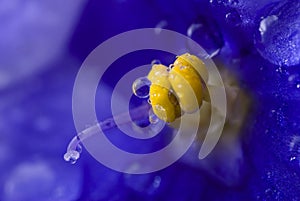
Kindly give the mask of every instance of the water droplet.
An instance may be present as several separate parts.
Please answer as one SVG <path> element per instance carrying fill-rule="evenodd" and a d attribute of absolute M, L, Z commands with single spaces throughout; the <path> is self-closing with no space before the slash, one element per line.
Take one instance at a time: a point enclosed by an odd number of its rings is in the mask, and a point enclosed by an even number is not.
<path fill-rule="evenodd" d="M 165 20 L 161 20 L 155 27 L 155 34 L 160 34 L 161 30 L 167 26 L 168 24 L 169 23 Z"/>
<path fill-rule="evenodd" d="M 160 60 L 154 59 L 153 61 L 152 59 L 151 65 L 157 65 L 161 64 Z"/>
<path fill-rule="evenodd" d="M 171 70 L 174 66 L 174 64 L 171 64 L 167 67 Z"/>
<path fill-rule="evenodd" d="M 297 162 L 297 163 L 300 168 L 300 136 L 294 136 L 291 141 L 289 146 L 289 150 L 291 154 L 290 157 L 290 161 L 293 162 Z"/>
<path fill-rule="evenodd" d="M 191 24 L 187 30 L 187 35 L 193 40 L 203 47 L 208 54 L 209 55 L 210 55 L 218 49 L 219 49 L 223 46 L 224 42 L 220 31 L 218 25 L 217 25 L 213 22 L 209 22 L 205 19 L 200 19 L 195 23 Z M 187 44 L 187 48 L 192 51 L 195 47 L 192 43 L 188 41 Z M 207 56 L 206 53 L 203 57 Z"/>
<path fill-rule="evenodd" d="M 76 150 L 79 154 L 82 153 L 82 147 L 79 143 L 76 148 Z"/>
<path fill-rule="evenodd" d="M 125 174 L 124 177 L 125 185 L 127 185 L 127 186 L 135 191 L 142 193 L 146 196 L 149 195 L 157 195 L 157 191 L 161 184 L 161 177 L 157 175 L 155 176 L 152 174 L 143 174 L 139 175 L 129 174 Z"/>
<path fill-rule="evenodd" d="M 290 75 L 288 78 L 288 81 L 291 82 L 297 77 L 295 74 L 294 75 Z"/>
<path fill-rule="evenodd" d="M 300 88 L 300 84 L 298 84 L 295 86 L 299 89 Z"/>
<path fill-rule="evenodd" d="M 229 0 L 227 1 L 230 5 L 235 6 L 239 4 L 239 0 Z"/>
<path fill-rule="evenodd" d="M 160 105 L 156 105 L 154 106 L 156 110 L 156 112 L 160 115 L 158 115 L 161 120 L 166 121 L 167 121 L 167 113 L 164 107 Z"/>
<path fill-rule="evenodd" d="M 134 81 L 133 85 L 132 86 L 132 90 L 135 96 L 139 97 L 140 98 L 147 98 L 149 95 L 149 88 L 151 84 L 151 82 L 146 78 L 148 77 L 141 77 Z"/>
<path fill-rule="evenodd" d="M 202 24 L 191 24 L 187 31 L 187 35 L 192 38 L 192 36 L 195 32 L 195 31 L 203 26 Z"/>
<path fill-rule="evenodd" d="M 232 10 L 231 12 L 227 13 L 225 17 L 228 24 L 230 24 L 234 26 L 239 26 L 242 22 L 242 21 L 239 14 L 236 10 Z"/>
<path fill-rule="evenodd" d="M 262 39 L 263 42 L 264 40 L 264 35 L 268 29 L 268 27 L 270 27 L 274 22 L 278 20 L 278 17 L 276 15 L 273 15 L 269 16 L 261 20 L 260 24 L 259 29 Z"/>
<path fill-rule="evenodd" d="M 152 109 L 150 109 L 149 112 L 149 121 L 151 124 L 155 124 L 159 122 L 159 118 L 155 115 Z"/>
<path fill-rule="evenodd" d="M 276 70 L 276 72 L 283 73 L 283 71 L 281 67 L 278 67 Z"/>
<path fill-rule="evenodd" d="M 213 5 L 215 6 L 219 6 L 223 4 L 224 6 L 233 7 L 237 6 L 239 4 L 239 0 L 212 0 L 208 1 Z"/>
<path fill-rule="evenodd" d="M 115 122 L 111 119 L 107 120 L 104 122 L 105 127 L 108 128 L 112 127 L 114 123 Z"/>
<path fill-rule="evenodd" d="M 181 70 L 186 69 L 186 66 L 182 66 L 181 64 L 180 69 Z"/>
<path fill-rule="evenodd" d="M 80 157 L 80 153 L 78 151 L 74 150 L 72 150 L 68 151 L 65 155 L 64 153 L 64 160 L 71 163 L 71 164 L 75 164 L 76 162 L 79 158 Z"/>
<path fill-rule="evenodd" d="M 165 111 L 165 109 L 160 105 L 155 105 L 155 108 L 159 111 Z"/>
<path fill-rule="evenodd" d="M 216 49 L 216 50 L 209 55 L 208 55 L 206 59 L 209 58 L 211 59 L 212 58 L 216 56 L 220 51 L 220 49 Z"/>
<path fill-rule="evenodd" d="M 155 176 L 154 180 L 152 185 L 153 185 L 154 188 L 158 188 L 160 185 L 161 181 L 161 177 L 159 176 Z"/>
<path fill-rule="evenodd" d="M 154 73 L 155 76 L 159 76 L 161 73 L 162 72 L 158 71 Z"/>

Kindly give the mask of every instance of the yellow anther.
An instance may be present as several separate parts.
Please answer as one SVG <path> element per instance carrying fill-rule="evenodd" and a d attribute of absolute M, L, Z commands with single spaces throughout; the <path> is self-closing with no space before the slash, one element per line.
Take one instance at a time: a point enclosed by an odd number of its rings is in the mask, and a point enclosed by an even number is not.
<path fill-rule="evenodd" d="M 206 68 L 204 62 L 200 60 L 197 56 L 189 54 L 188 52 L 177 57 L 176 62 L 175 60 L 174 65 L 178 64 L 179 63 L 184 66 L 190 66 L 194 68 L 198 73 L 204 82 L 207 83 L 208 79 L 208 73 Z"/>
<path fill-rule="evenodd" d="M 168 71 L 166 66 L 160 65 L 154 65 L 148 75 L 148 78 L 152 83 L 150 87 L 150 100 L 154 114 L 159 118 L 167 122 L 173 122 L 175 119 L 181 115 L 181 112 L 179 104 L 175 96 L 171 93 L 170 88 L 171 86 L 168 79 Z"/>
<path fill-rule="evenodd" d="M 179 100 L 181 108 L 184 112 L 190 113 L 194 112 L 199 109 L 202 104 L 203 96 L 203 91 L 201 79 L 196 69 L 197 67 L 191 65 L 195 63 L 189 61 L 191 60 L 186 60 L 193 55 L 187 56 L 184 55 L 178 57 L 174 63 L 174 67 L 170 71 L 169 76 L 169 80 L 173 89 Z"/>
<path fill-rule="evenodd" d="M 167 67 L 163 65 L 154 65 L 148 75 L 148 79 L 151 81 L 150 92 L 150 99 L 153 111 L 156 116 L 161 119 L 167 122 L 172 122 L 181 115 L 181 110 L 186 113 L 190 113 L 194 112 L 198 110 L 202 104 L 204 91 L 202 85 L 202 81 L 207 82 L 208 76 L 204 63 L 197 57 L 193 55 L 187 53 L 177 57 L 173 65 L 173 67 L 169 72 Z"/>
<path fill-rule="evenodd" d="M 150 99 L 153 111 L 156 116 L 161 119 L 167 122 L 172 122 L 178 117 L 181 115 L 181 112 L 179 104 L 176 98 L 169 90 L 158 85 L 155 84 L 150 86 Z"/>
<path fill-rule="evenodd" d="M 171 86 L 168 80 L 168 68 L 165 66 L 161 64 L 157 64 L 159 65 L 153 65 L 152 68 L 147 77 L 151 82 L 153 84 L 154 84 L 158 85 L 167 89 L 170 89 Z"/>

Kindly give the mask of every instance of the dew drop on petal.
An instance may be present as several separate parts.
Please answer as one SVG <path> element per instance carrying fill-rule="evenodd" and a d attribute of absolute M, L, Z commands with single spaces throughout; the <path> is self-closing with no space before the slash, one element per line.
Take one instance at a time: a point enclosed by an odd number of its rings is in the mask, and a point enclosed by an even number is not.
<path fill-rule="evenodd" d="M 226 21 L 229 24 L 234 26 L 238 26 L 241 25 L 242 21 L 240 16 L 238 12 L 236 10 L 232 10 L 232 11 L 228 13 L 225 15 Z"/>
<path fill-rule="evenodd" d="M 160 34 L 161 30 L 167 26 L 168 24 L 169 23 L 165 20 L 161 20 L 155 27 L 155 34 Z"/>
<path fill-rule="evenodd" d="M 207 56 L 207 54 L 210 55 L 218 49 L 222 48 L 224 44 L 224 42 L 221 33 L 217 24 L 213 22 L 207 22 L 207 20 L 203 18 L 198 20 L 195 23 L 191 24 L 187 30 L 187 35 L 194 41 L 203 47 L 202 48 L 208 53 L 203 53 L 203 55 L 201 55 L 203 58 Z M 193 44 L 192 43 L 188 41 L 187 43 L 187 47 L 189 50 L 193 50 L 195 48 Z"/>
<path fill-rule="evenodd" d="M 289 146 L 290 156 L 290 161 L 292 162 L 296 162 L 296 163 L 300 168 L 300 136 L 295 135 L 290 142 Z"/>
<path fill-rule="evenodd" d="M 187 31 L 187 35 L 190 37 L 192 37 L 195 31 L 201 27 L 202 27 L 202 24 L 191 24 Z"/>
<path fill-rule="evenodd" d="M 276 20 L 277 22 L 278 17 L 276 15 L 273 15 L 269 16 L 261 20 L 259 28 L 260 33 L 262 37 L 262 40 L 264 40 L 264 35 L 268 29 L 268 27 L 272 25 Z"/>

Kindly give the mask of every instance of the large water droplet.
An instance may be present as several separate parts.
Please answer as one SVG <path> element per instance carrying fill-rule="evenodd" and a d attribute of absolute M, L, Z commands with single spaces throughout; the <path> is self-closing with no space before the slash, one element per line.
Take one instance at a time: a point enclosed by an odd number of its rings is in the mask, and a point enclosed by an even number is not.
<path fill-rule="evenodd" d="M 264 40 L 264 35 L 266 32 L 269 26 L 271 26 L 274 22 L 278 20 L 278 17 L 276 15 L 273 15 L 269 16 L 261 20 L 260 24 L 259 29 L 262 39 L 263 42 Z"/>
<path fill-rule="evenodd" d="M 232 10 L 232 11 L 228 13 L 225 15 L 227 23 L 234 26 L 239 26 L 242 22 L 239 14 L 236 10 Z"/>
<path fill-rule="evenodd" d="M 148 77 L 141 77 L 134 81 L 133 85 L 132 86 L 132 90 L 135 96 L 139 97 L 140 98 L 147 98 L 149 95 L 149 88 L 151 84 L 151 82 L 146 78 Z"/>
<path fill-rule="evenodd" d="M 214 22 L 208 22 L 206 19 L 202 18 L 204 19 L 200 19 L 196 22 L 190 25 L 187 31 L 187 35 L 192 39 L 195 41 L 205 49 L 208 54 L 209 55 L 210 55 L 215 52 L 223 46 L 224 42 L 218 27 Z M 190 42 L 188 42 L 187 45 L 189 49 L 193 50 L 193 44 Z M 203 55 L 204 57 L 208 55 Z"/>

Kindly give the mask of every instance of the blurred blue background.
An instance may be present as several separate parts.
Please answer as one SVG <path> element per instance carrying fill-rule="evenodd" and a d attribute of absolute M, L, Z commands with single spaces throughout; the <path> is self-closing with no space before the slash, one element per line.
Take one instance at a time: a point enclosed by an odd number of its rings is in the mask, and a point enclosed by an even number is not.
<path fill-rule="evenodd" d="M 109 1 L 89 0 L 43 0 L 0 0 L 0 183 L 0 201 L 67 201 L 158 200 L 186 201 L 209 200 L 247 201 L 256 200 L 300 200 L 300 44 L 300 2 L 291 0 L 280 1 L 270 0 L 251 1 L 243 0 L 191 0 L 187 1 L 129 0 L 113 0 Z M 243 88 L 247 89 L 253 98 L 253 106 L 246 123 L 241 139 L 244 160 L 243 171 L 237 173 L 239 179 L 234 183 L 222 181 L 211 175 L 207 169 L 199 169 L 180 161 L 161 171 L 144 175 L 129 175 L 116 172 L 101 165 L 84 150 L 80 159 L 75 165 L 68 164 L 63 159 L 67 144 L 76 133 L 72 117 L 72 90 L 74 81 L 81 64 L 90 52 L 102 42 L 115 35 L 128 30 L 155 27 L 170 29 L 190 36 L 201 45 L 211 54 L 217 53 L 215 61 L 234 71 Z M 170 55 L 156 51 L 148 53 L 135 53 L 126 57 L 125 63 L 118 62 L 114 65 L 121 70 L 114 76 L 120 75 L 130 69 L 130 65 L 150 63 L 154 58 L 170 63 L 173 59 Z M 99 99 L 96 104 L 99 110 L 106 107 L 107 101 Z M 114 77 L 108 77 L 102 81 L 110 88 L 113 84 Z M 223 177 L 227 169 L 218 175 Z M 108 112 L 102 118 L 109 117 Z M 222 167 L 221 163 L 214 167 Z"/>

